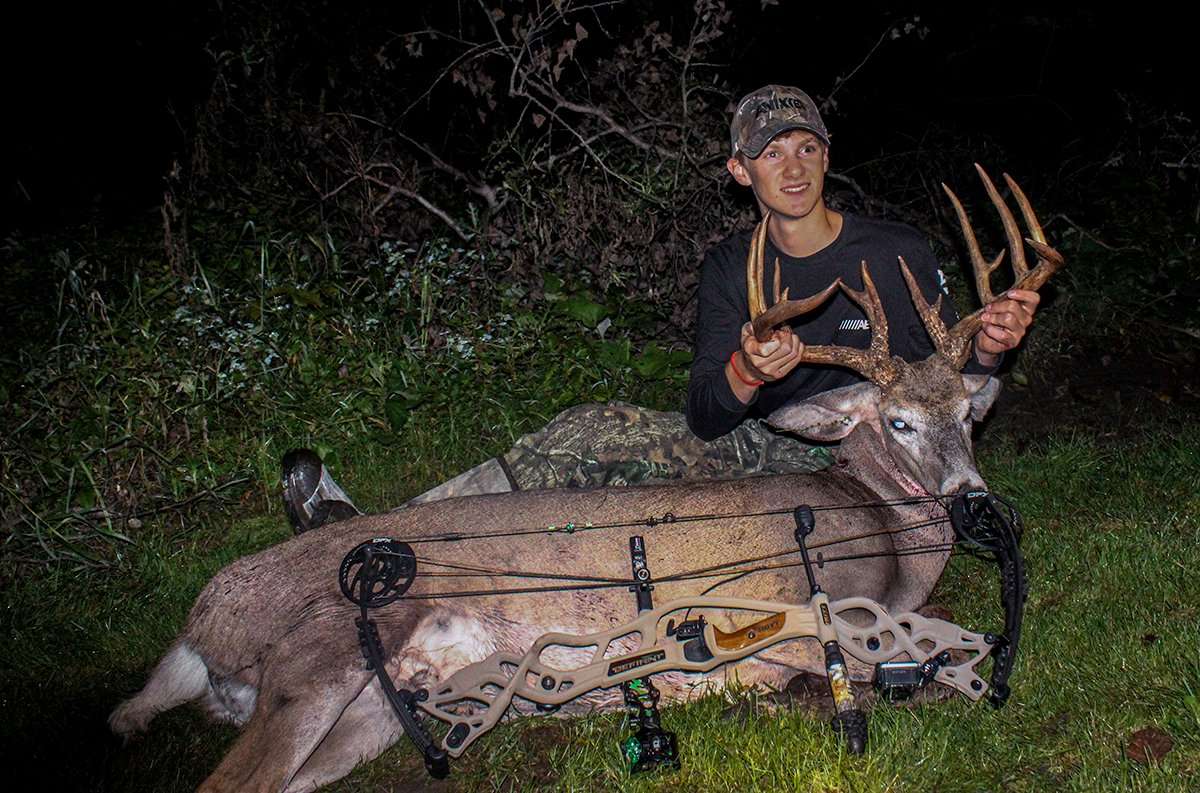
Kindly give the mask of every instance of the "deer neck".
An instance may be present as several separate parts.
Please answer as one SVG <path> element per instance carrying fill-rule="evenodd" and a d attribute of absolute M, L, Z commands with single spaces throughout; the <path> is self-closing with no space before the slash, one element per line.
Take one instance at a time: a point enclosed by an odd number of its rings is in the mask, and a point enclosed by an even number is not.
<path fill-rule="evenodd" d="M 893 460 L 883 441 L 881 429 L 876 421 L 864 421 L 859 423 L 841 443 L 835 456 L 846 471 L 880 495 L 881 500 L 898 499 L 916 495 L 926 495 L 925 490 L 904 473 Z"/>

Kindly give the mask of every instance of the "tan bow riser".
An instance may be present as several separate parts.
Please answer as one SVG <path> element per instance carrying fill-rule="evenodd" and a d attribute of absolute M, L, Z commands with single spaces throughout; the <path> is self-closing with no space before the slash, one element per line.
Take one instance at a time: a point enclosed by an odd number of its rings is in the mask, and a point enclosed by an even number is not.
<path fill-rule="evenodd" d="M 821 608 L 830 608 L 837 639 L 843 651 L 867 665 L 899 659 L 922 662 L 946 650 L 958 651 L 966 660 L 942 667 L 934 678 L 977 701 L 989 688 L 975 670 L 991 648 L 982 634 L 967 631 L 951 623 L 910 613 L 893 616 L 873 600 L 857 597 L 830 602 L 823 593 L 802 605 L 729 597 L 692 597 L 675 600 L 611 630 L 585 635 L 548 633 L 539 638 L 525 655 L 499 652 L 461 669 L 433 689 L 418 707 L 451 726 L 442 747 L 454 758 L 501 719 L 514 698 L 548 706 L 563 705 L 590 692 L 661 672 L 679 671 L 699 674 L 747 657 L 782 642 L 799 639 L 829 640 L 822 632 Z M 702 636 L 712 658 L 700 662 L 684 656 L 685 643 L 667 634 L 670 619 L 680 620 L 685 612 L 696 618 L 704 609 L 768 615 L 736 631 L 724 632 L 707 623 Z M 558 650 L 592 651 L 589 661 L 573 668 L 561 668 L 544 660 Z M 869 615 L 869 625 L 858 626 L 839 615 Z M 637 647 L 616 653 L 633 635 Z M 461 739 L 451 742 L 456 726 Z"/>

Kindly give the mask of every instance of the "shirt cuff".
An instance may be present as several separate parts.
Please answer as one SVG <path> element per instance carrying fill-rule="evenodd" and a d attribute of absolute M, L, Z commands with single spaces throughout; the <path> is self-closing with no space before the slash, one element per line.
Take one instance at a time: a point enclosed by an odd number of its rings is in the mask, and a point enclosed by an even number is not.
<path fill-rule="evenodd" d="M 977 357 L 973 341 L 971 356 L 963 369 L 963 374 L 973 374 L 992 375 L 999 369 L 1004 362 L 1006 353 L 999 353 L 997 362 L 991 366 L 986 366 L 979 361 Z"/>
<path fill-rule="evenodd" d="M 721 407 L 730 413 L 740 416 L 744 415 L 748 410 L 758 399 L 759 388 L 756 388 L 749 403 L 742 403 L 733 391 L 723 368 L 719 380 L 715 388 L 715 394 L 716 400 Z"/>

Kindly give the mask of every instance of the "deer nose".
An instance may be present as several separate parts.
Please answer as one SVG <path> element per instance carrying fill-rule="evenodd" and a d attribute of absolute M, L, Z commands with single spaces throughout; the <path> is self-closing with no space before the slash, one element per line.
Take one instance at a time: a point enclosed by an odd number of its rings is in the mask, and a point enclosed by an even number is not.
<path fill-rule="evenodd" d="M 943 483 L 942 495 L 956 496 L 971 492 L 988 490 L 986 484 L 976 470 L 968 472 L 957 472 Z"/>

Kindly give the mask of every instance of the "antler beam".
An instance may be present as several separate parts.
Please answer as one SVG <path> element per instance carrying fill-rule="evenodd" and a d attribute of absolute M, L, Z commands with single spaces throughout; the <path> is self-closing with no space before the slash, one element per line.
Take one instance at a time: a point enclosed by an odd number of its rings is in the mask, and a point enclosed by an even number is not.
<path fill-rule="evenodd" d="M 849 288 L 840 277 L 820 292 L 807 298 L 790 300 L 786 288 L 780 293 L 781 273 L 779 258 L 775 259 L 773 304 L 767 308 L 763 286 L 765 249 L 771 212 L 767 211 L 755 230 L 747 260 L 747 280 L 748 298 L 754 335 L 760 342 L 768 340 L 775 329 L 790 319 L 810 312 L 821 306 L 839 289 L 860 306 L 868 318 L 872 331 L 872 340 L 867 350 L 845 346 L 805 346 L 803 362 L 843 366 L 854 370 L 883 388 L 896 379 L 898 370 L 889 353 L 887 320 L 875 286 L 868 273 L 866 263 L 862 262 L 863 290 Z"/>

